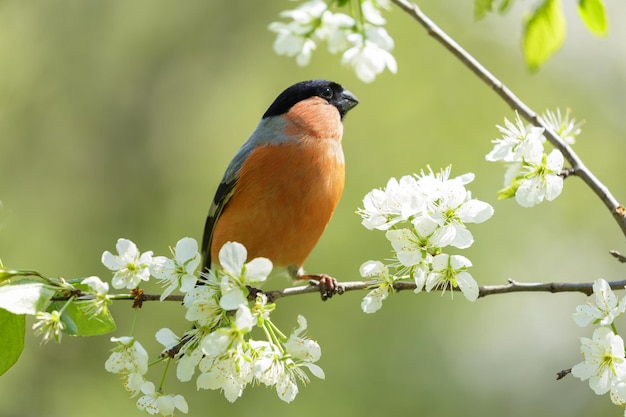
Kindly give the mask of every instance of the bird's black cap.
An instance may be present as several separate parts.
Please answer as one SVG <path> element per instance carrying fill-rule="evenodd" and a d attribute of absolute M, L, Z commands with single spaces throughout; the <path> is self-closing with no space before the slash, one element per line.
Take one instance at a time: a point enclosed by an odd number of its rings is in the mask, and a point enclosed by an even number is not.
<path fill-rule="evenodd" d="M 328 80 L 310 80 L 297 83 L 289 87 L 281 93 L 267 110 L 263 116 L 265 118 L 282 115 L 288 112 L 294 105 L 303 100 L 313 97 L 320 97 L 326 100 L 337 108 L 340 114 L 341 118 L 351 109 L 359 103 L 354 95 L 339 84 Z"/>

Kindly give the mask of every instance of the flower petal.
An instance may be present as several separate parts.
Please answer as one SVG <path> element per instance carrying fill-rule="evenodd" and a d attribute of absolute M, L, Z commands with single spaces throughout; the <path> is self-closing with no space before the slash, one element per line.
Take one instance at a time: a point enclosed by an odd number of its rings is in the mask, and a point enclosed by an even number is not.
<path fill-rule="evenodd" d="M 156 340 L 161 344 L 167 349 L 171 348 L 179 343 L 180 339 L 173 331 L 168 328 L 161 328 L 155 335 Z"/>
<path fill-rule="evenodd" d="M 220 250 L 219 257 L 220 264 L 225 271 L 235 276 L 239 276 L 247 257 L 247 252 L 245 248 L 241 243 L 235 242 L 226 242 Z"/>
<path fill-rule="evenodd" d="M 461 290 L 464 296 L 470 301 L 474 302 L 478 298 L 479 292 L 479 288 L 477 282 L 473 278 L 468 272 L 463 271 L 457 274 L 455 278 L 458 286 Z"/>
<path fill-rule="evenodd" d="M 261 257 L 253 259 L 246 265 L 246 272 L 245 276 L 246 280 L 246 283 L 257 283 L 265 281 L 271 272 L 273 267 L 272 263 L 269 259 Z"/>

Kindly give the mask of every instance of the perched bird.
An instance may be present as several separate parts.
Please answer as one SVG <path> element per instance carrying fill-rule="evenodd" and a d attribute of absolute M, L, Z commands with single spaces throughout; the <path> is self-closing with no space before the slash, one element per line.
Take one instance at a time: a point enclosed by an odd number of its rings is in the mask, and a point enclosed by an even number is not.
<path fill-rule="evenodd" d="M 203 269 L 216 265 L 220 248 L 228 241 L 240 242 L 247 248 L 249 258 L 265 257 L 271 260 L 275 268 L 286 270 L 292 278 L 318 281 L 323 301 L 340 291 L 337 281 L 325 274 L 311 275 L 304 273 L 303 264 L 329 223 L 344 188 L 345 164 L 341 143 L 343 132 L 343 116 L 359 103 L 354 95 L 337 83 L 325 80 L 312 80 L 294 84 L 282 92 L 269 107 L 256 128 L 231 161 L 217 190 L 206 221 L 202 246 Z"/>

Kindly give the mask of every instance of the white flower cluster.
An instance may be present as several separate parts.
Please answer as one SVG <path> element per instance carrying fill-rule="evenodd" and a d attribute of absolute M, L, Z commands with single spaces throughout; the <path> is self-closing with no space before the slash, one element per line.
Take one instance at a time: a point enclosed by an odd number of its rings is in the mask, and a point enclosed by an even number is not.
<path fill-rule="evenodd" d="M 593 287 L 595 298 L 595 305 L 591 303 L 578 306 L 573 316 L 576 323 L 582 327 L 592 324 L 598 325 L 591 338 L 581 337 L 581 350 L 584 360 L 572 368 L 572 374 L 582 380 L 589 380 L 590 388 L 598 395 L 602 395 L 608 392 L 613 403 L 622 407 L 626 406 L 626 364 L 624 340 L 619 335 L 614 324 L 614 320 L 626 312 L 626 297 L 619 300 L 605 279 L 599 279 L 594 282 Z"/>
<path fill-rule="evenodd" d="M 395 257 L 391 264 L 386 265 L 379 261 L 367 261 L 360 267 L 361 276 L 365 278 L 377 278 L 382 282 L 364 298 L 361 306 L 364 312 L 373 313 L 381 307 L 383 301 L 393 289 L 394 281 L 411 278 L 416 284 L 416 292 L 438 289 L 459 288 L 468 300 L 473 301 L 479 296 L 477 283 L 466 270 L 473 265 L 465 256 L 444 254 L 444 249 L 450 246 L 461 249 L 470 247 L 475 239 L 465 225 L 469 223 L 481 223 L 493 216 L 493 208 L 485 202 L 472 198 L 465 185 L 473 181 L 474 175 L 469 173 L 450 179 L 450 167 L 437 173 L 432 171 L 403 177 L 398 181 L 394 177 L 389 180 L 385 189 L 375 189 L 368 193 L 363 200 L 364 208 L 358 210 L 365 228 L 386 231 L 386 238 L 390 241 Z M 389 271 L 390 267 L 396 271 L 392 275 Z"/>
<path fill-rule="evenodd" d="M 167 286 L 161 297 L 162 301 L 178 287 L 182 293 L 190 290 L 195 285 L 196 279 L 194 273 L 200 261 L 196 240 L 189 238 L 183 238 L 177 243 L 176 248 L 172 250 L 175 259 L 170 259 L 161 256 L 153 257 L 151 252 L 140 253 L 136 246 L 132 241 L 125 239 L 119 239 L 116 246 L 118 254 L 114 255 L 108 251 L 104 252 L 101 259 L 103 264 L 114 272 L 111 283 L 114 289 L 135 289 L 143 282 L 147 282 L 152 275 L 158 279 L 163 286 Z M 33 326 L 36 335 L 42 336 L 42 344 L 52 339 L 60 342 L 62 334 L 66 328 L 64 312 L 73 304 L 78 305 L 87 317 L 91 319 L 109 315 L 108 307 L 111 303 L 111 296 L 109 292 L 109 284 L 103 281 L 98 277 L 92 276 L 74 283 L 61 280 L 57 283 L 58 289 L 67 294 L 81 294 L 77 296 L 71 296 L 59 310 L 39 311 L 35 314 L 37 320 Z"/>
<path fill-rule="evenodd" d="M 265 258 L 256 258 L 246 263 L 247 253 L 243 245 L 228 241 L 219 252 L 219 261 L 222 268 L 202 275 L 201 285 L 195 287 L 187 293 L 183 303 L 187 310 L 185 318 L 193 323 L 195 328 L 184 335 L 182 339 L 175 337 L 171 331 L 162 328 L 161 335 L 170 335 L 161 342 L 170 347 L 183 343 L 178 356 L 177 376 L 182 381 L 190 381 L 197 368 L 200 373 L 195 382 L 199 389 L 221 389 L 228 401 L 233 402 L 242 395 L 244 389 L 248 384 L 261 383 L 269 387 L 274 387 L 280 399 L 286 402 L 293 401 L 298 392 L 298 381 L 305 383 L 310 380 L 303 369 L 307 368 L 315 377 L 324 378 L 324 372 L 315 363 L 321 356 L 320 346 L 314 341 L 303 336 L 308 324 L 303 316 L 298 317 L 298 328 L 287 338 L 270 319 L 270 313 L 275 308 L 275 304 L 268 304 L 266 295 L 260 294 L 251 297 L 249 288 L 264 282 L 272 269 L 272 262 Z M 249 333 L 256 327 L 261 327 L 267 340 L 254 340 Z"/>
<path fill-rule="evenodd" d="M 176 247 L 172 249 L 173 259 L 162 256 L 153 257 L 152 251 L 140 253 L 135 243 L 126 239 L 118 239 L 116 246 L 119 255 L 113 255 L 110 251 L 105 251 L 102 256 L 102 263 L 113 272 L 112 286 L 117 289 L 136 289 L 142 281 L 148 281 L 151 276 L 157 278 L 165 289 L 161 297 L 162 301 L 177 288 L 182 292 L 186 292 L 194 286 L 196 281 L 195 272 L 200 262 L 197 242 L 191 238 L 184 238 L 178 241 Z"/>
<path fill-rule="evenodd" d="M 562 153 L 554 148 L 548 155 L 544 151 L 544 129 L 529 125 L 525 125 L 517 113 L 514 123 L 505 118 L 504 126 L 497 126 L 503 136 L 493 141 L 494 147 L 486 156 L 486 161 L 497 162 L 503 162 L 507 167 L 504 179 L 505 188 L 499 191 L 499 199 L 515 197 L 516 201 L 523 207 L 530 207 L 540 203 L 545 200 L 551 201 L 560 195 L 563 187 L 563 178 L 560 174 L 563 168 L 564 160 Z M 547 125 L 568 144 L 573 144 L 577 135 L 581 133 L 580 124 L 569 118 L 569 110 L 563 117 L 558 109 L 556 113 L 547 111 L 543 118 Z"/>
<path fill-rule="evenodd" d="M 272 262 L 265 258 L 255 258 L 248 262 L 245 246 L 235 242 L 227 242 L 219 252 L 220 269 L 208 271 L 196 277 L 196 270 L 200 261 L 197 242 L 189 237 L 180 240 L 172 251 L 173 259 L 152 256 L 152 252 L 140 253 L 134 243 L 123 238 L 117 241 L 118 256 L 105 251 L 101 261 L 114 272 L 113 287 L 131 289 L 152 276 L 160 280 L 165 288 L 161 301 L 176 289 L 186 293 L 183 304 L 186 309 L 185 318 L 193 323 L 193 329 L 179 337 L 166 327 L 157 332 L 156 339 L 166 347 L 165 352 L 175 352 L 178 379 L 183 382 L 191 380 L 197 369 L 196 387 L 206 389 L 220 389 L 231 403 L 239 398 L 248 384 L 261 383 L 275 388 L 280 399 L 290 403 L 298 393 L 298 380 L 305 383 L 309 381 L 305 368 L 318 378 L 324 378 L 323 370 L 314 364 L 321 356 L 320 346 L 314 341 L 305 337 L 307 323 L 304 317 L 298 316 L 298 327 L 289 337 L 285 336 L 271 320 L 270 315 L 276 305 L 268 303 L 265 294 L 250 294 L 251 288 L 263 283 L 272 270 Z M 137 402 L 137 406 L 151 414 L 171 415 L 175 409 L 187 413 L 187 404 L 181 395 L 165 395 L 143 376 L 147 371 L 147 353 L 131 336 L 111 339 L 118 344 L 105 366 L 108 371 L 123 375 L 126 387 L 133 395 L 144 394 Z M 256 327 L 261 328 L 267 340 L 253 340 L 250 332 Z"/>
<path fill-rule="evenodd" d="M 162 256 L 153 257 L 152 251 L 141 253 L 132 241 L 125 239 L 118 239 L 116 246 L 118 254 L 114 255 L 106 250 L 102 256 L 102 263 L 113 272 L 112 286 L 117 289 L 137 289 L 140 284 L 149 280 L 151 276 L 156 277 L 165 288 L 160 298 L 161 302 L 176 289 L 186 292 L 192 289 L 196 282 L 195 272 L 200 262 L 197 242 L 191 238 L 182 238 L 172 250 L 173 260 Z M 130 392 L 132 397 L 143 394 L 135 403 L 139 409 L 153 415 L 172 416 L 176 410 L 187 413 L 189 408 L 183 395 L 163 394 L 161 388 L 157 390 L 154 383 L 144 378 L 148 368 L 148 354 L 139 342 L 129 335 L 110 340 L 118 344 L 105 364 L 105 369 L 109 372 L 122 375 L 126 390 Z M 97 309 L 104 301 L 111 302 L 107 297 L 108 284 L 89 280 L 82 281 L 93 288 L 95 295 L 90 297 L 91 303 L 89 309 Z"/>
<path fill-rule="evenodd" d="M 144 379 L 148 369 L 148 354 L 141 344 L 132 337 L 125 336 L 118 338 L 111 338 L 111 341 L 117 344 L 110 356 L 105 363 L 105 369 L 109 372 L 121 375 L 123 379 L 126 390 L 130 392 L 132 397 L 143 394 L 136 403 L 138 408 L 147 412 L 152 415 L 172 416 L 176 409 L 184 413 L 188 413 L 188 405 L 182 395 L 165 395 L 156 390 L 153 383 Z"/>
<path fill-rule="evenodd" d="M 383 26 L 386 22 L 380 10 L 389 8 L 389 0 L 354 0 L 360 13 L 360 19 L 356 20 L 351 15 L 331 12 L 325 0 L 308 0 L 295 9 L 282 12 L 280 16 L 289 20 L 286 22 L 272 22 L 268 28 L 277 35 L 273 48 L 277 54 L 296 58 L 296 63 L 301 66 L 308 66 L 313 52 L 321 42 L 326 42 L 328 50 L 331 54 L 342 53 L 342 63 L 352 68 L 360 80 L 370 83 L 386 68 L 394 74 L 397 70 L 397 64 L 391 52 L 395 44 Z"/>

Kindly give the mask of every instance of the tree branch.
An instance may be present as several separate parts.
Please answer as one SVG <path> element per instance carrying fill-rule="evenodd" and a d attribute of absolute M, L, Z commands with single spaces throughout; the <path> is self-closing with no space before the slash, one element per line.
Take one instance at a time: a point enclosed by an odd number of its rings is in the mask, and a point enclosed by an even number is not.
<path fill-rule="evenodd" d="M 479 299 L 490 295 L 523 292 L 545 292 L 554 293 L 579 292 L 588 295 L 593 294 L 593 283 L 576 283 L 564 282 L 532 283 L 520 282 L 509 278 L 507 284 L 479 286 Z M 312 293 L 319 294 L 319 287 L 315 284 L 311 284 L 276 290 L 261 291 L 272 302 L 281 298 Z M 369 281 L 351 281 L 338 283 L 344 288 L 344 292 L 371 289 L 381 285 L 380 281 L 373 280 Z M 408 281 L 396 281 L 393 285 L 394 291 L 416 290 L 415 282 Z M 612 290 L 624 290 L 626 286 L 626 280 L 607 282 Z M 161 300 L 159 294 L 144 294 L 141 295 L 141 302 Z M 138 296 L 131 294 L 114 295 L 114 299 L 135 301 Z M 182 302 L 185 295 L 169 295 L 164 301 Z M 67 297 L 57 297 L 54 301 L 59 301 Z M 448 288 L 438 290 L 450 290 Z M 458 292 L 459 289 L 452 289 Z"/>
<path fill-rule="evenodd" d="M 593 293 L 593 283 L 560 283 L 556 282 L 548 283 L 525 283 L 509 279 L 508 284 L 502 285 L 488 285 L 479 287 L 479 297 L 484 297 L 489 295 L 506 293 L 521 292 L 548 292 L 552 293 L 569 292 L 581 292 L 589 296 Z M 614 281 L 608 283 L 612 289 L 624 289 L 626 285 L 626 280 Z"/>
<path fill-rule="evenodd" d="M 425 15 L 417 5 L 406 0 L 391 0 L 395 4 L 416 20 L 429 34 L 446 48 L 476 75 L 495 91 L 508 105 L 528 121 L 534 125 L 545 129 L 545 136 L 554 147 L 560 150 L 571 166 L 573 174 L 582 179 L 600 199 L 609 210 L 625 237 L 626 235 L 626 210 L 600 181 L 595 177 L 569 145 L 562 140 L 534 111 L 521 100 L 498 79 Z"/>

